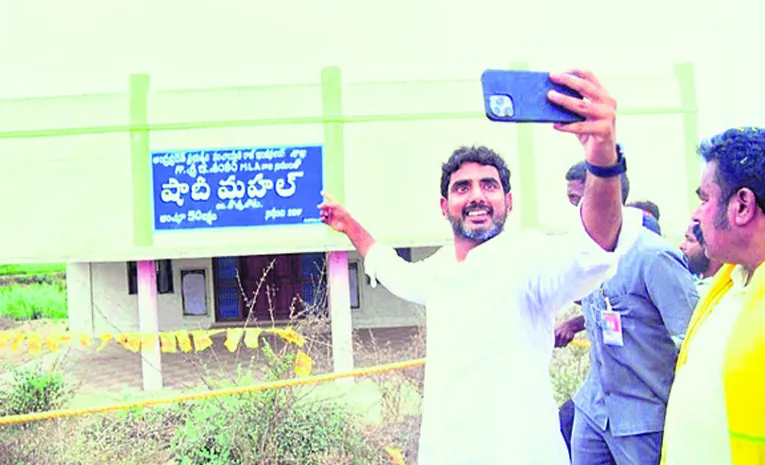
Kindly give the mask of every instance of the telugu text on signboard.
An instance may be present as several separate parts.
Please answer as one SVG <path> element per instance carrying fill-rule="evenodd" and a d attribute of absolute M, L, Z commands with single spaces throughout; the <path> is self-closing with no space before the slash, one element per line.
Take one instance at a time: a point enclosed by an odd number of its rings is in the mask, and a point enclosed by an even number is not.
<path fill-rule="evenodd" d="M 322 201 L 321 192 L 323 188 L 322 146 L 285 146 L 264 148 L 253 147 L 167 151 L 156 151 L 151 153 L 153 184 L 154 224 L 155 230 L 169 230 L 315 223 L 320 221 L 318 206 Z"/>

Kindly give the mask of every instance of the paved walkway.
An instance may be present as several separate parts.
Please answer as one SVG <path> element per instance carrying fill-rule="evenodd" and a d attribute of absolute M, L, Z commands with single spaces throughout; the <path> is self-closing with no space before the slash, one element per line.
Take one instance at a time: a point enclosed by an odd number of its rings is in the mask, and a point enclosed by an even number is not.
<path fill-rule="evenodd" d="M 215 388 L 238 380 L 251 382 L 263 379 L 262 369 L 267 365 L 261 349 L 248 349 L 241 343 L 233 354 L 224 345 L 226 333 L 212 336 L 213 346 L 199 352 L 162 353 L 163 388 L 175 390 L 195 389 L 206 386 Z M 129 351 L 111 340 L 103 350 L 95 351 L 99 342 L 95 341 L 90 347 L 83 347 L 73 343 L 68 349 L 44 355 L 44 363 L 57 363 L 68 378 L 78 383 L 77 395 L 119 395 L 142 391 L 141 354 Z M 368 366 L 423 356 L 424 352 L 416 347 L 418 329 L 413 327 L 354 331 L 354 360 L 357 367 Z M 311 338 L 304 349 L 313 359 L 313 374 L 331 372 L 331 346 L 329 334 L 320 333 Z M 277 336 L 268 334 L 260 339 L 267 338 L 276 353 L 285 350 L 296 350 L 294 346 L 285 347 L 285 343 Z"/>

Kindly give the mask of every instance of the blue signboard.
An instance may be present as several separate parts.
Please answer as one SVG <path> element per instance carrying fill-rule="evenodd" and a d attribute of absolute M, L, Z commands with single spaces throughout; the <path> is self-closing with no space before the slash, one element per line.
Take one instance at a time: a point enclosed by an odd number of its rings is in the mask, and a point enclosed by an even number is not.
<path fill-rule="evenodd" d="M 154 230 L 169 230 L 316 223 L 320 221 L 317 205 L 322 202 L 321 192 L 323 188 L 322 145 L 259 148 L 253 147 L 172 151 L 156 151 L 151 153 L 153 184 Z"/>

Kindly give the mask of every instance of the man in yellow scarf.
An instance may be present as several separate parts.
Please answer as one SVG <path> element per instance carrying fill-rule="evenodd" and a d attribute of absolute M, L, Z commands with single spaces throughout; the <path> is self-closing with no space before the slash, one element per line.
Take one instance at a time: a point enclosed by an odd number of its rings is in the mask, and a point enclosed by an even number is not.
<path fill-rule="evenodd" d="M 765 464 L 765 128 L 741 128 L 728 130 L 702 143 L 698 149 L 706 163 L 698 192 L 701 202 L 692 219 L 700 224 L 706 244 L 707 256 L 725 263 L 716 275 L 711 287 L 696 307 L 679 356 L 676 373 L 667 408 L 662 463 L 668 465 L 750 465 Z"/>

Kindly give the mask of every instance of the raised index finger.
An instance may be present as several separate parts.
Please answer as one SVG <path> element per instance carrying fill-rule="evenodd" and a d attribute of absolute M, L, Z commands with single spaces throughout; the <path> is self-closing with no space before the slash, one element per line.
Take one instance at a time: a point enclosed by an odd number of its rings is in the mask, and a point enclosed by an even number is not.
<path fill-rule="evenodd" d="M 321 194 L 324 199 L 323 205 L 337 205 L 337 203 L 332 196 L 328 193 L 324 191 L 321 191 Z"/>

